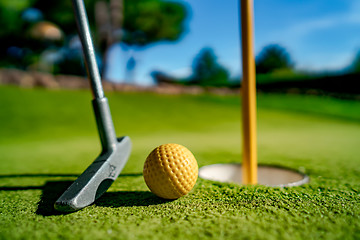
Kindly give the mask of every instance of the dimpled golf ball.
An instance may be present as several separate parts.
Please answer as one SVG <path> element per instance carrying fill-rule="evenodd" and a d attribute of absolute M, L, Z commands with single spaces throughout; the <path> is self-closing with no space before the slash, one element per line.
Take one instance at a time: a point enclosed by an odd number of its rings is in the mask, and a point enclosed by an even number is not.
<path fill-rule="evenodd" d="M 165 199 L 176 199 L 187 194 L 187 193 L 191 191 L 195 184 L 198 176 L 198 167 L 196 159 L 190 151 L 182 145 L 176 144 L 165 144 L 159 146 L 152 151 L 147 158 L 144 165 L 143 173 L 146 184 L 153 193 L 158 196 Z"/>

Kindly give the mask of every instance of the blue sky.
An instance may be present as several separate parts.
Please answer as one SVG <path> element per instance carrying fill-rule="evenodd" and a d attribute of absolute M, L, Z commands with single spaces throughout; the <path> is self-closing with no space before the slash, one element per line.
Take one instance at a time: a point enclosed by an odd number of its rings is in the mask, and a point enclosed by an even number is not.
<path fill-rule="evenodd" d="M 315 71 L 336 71 L 348 66 L 360 49 L 360 0 L 354 0 L 254 0 L 255 54 L 259 53 L 264 46 L 275 43 L 279 44 L 286 48 L 295 63 L 295 67 L 300 70 Z M 163 42 L 138 51 L 122 51 L 119 46 L 114 46 L 112 53 L 109 57 L 109 66 L 106 77 L 114 81 L 122 81 L 125 77 L 125 65 L 129 56 L 133 55 L 137 62 L 134 78 L 137 83 L 147 85 L 152 83 L 150 72 L 154 70 L 158 70 L 181 77 L 191 74 L 191 66 L 193 59 L 202 48 L 207 47 L 213 48 L 218 58 L 218 61 L 229 69 L 233 76 L 241 75 L 241 57 L 239 23 L 239 0 L 188 0 L 183 2 L 188 6 L 190 14 L 185 23 L 186 29 L 181 39 L 174 43 Z"/>

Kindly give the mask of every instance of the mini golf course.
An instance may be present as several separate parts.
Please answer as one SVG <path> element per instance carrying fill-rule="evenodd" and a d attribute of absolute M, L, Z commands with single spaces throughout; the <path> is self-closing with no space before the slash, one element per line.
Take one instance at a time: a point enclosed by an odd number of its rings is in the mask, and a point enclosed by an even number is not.
<path fill-rule="evenodd" d="M 62 90 L 24 89 L 0 86 L 0 239 L 360 239 L 360 102 L 313 96 L 258 94 L 258 152 L 260 164 L 285 167 L 305 173 L 310 176 L 310 184 L 291 188 L 274 188 L 262 186 L 243 186 L 198 179 L 194 189 L 186 196 L 174 201 L 165 201 L 152 194 L 148 189 L 143 179 L 142 170 L 145 159 L 152 149 L 163 143 L 177 143 L 185 146 L 193 152 L 200 167 L 211 164 L 241 162 L 240 98 L 236 96 L 193 95 L 157 95 L 153 93 L 107 93 L 117 134 L 130 136 L 133 142 L 133 150 L 130 158 L 122 173 L 105 194 L 92 205 L 80 211 L 69 214 L 61 214 L 53 210 L 53 203 L 96 157 L 101 149 L 90 103 L 90 93 L 85 90 L 66 91 Z"/>

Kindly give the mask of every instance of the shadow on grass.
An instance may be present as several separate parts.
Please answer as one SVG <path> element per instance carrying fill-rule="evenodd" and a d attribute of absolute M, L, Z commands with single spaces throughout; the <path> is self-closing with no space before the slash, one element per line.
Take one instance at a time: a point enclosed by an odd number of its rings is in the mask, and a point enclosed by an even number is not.
<path fill-rule="evenodd" d="M 156 205 L 161 204 L 172 201 L 173 200 L 166 200 L 158 197 L 152 193 L 148 191 L 123 191 L 121 192 L 107 192 L 95 202 L 95 205 L 105 207 L 111 207 L 115 208 L 122 207 L 145 206 Z"/>
<path fill-rule="evenodd" d="M 42 188 L 42 193 L 40 201 L 38 203 L 38 208 L 36 212 L 37 215 L 47 216 L 60 215 L 64 215 L 67 213 L 62 213 L 55 210 L 54 208 L 54 204 L 55 202 L 61 195 L 73 182 L 74 181 L 48 181 Z"/>
<path fill-rule="evenodd" d="M 45 177 L 72 177 L 76 178 L 80 175 L 78 174 L 60 174 L 56 173 L 52 174 L 45 173 L 43 174 L 16 174 L 0 175 L 0 179 L 3 178 L 20 178 Z M 126 174 L 122 174 L 118 177 L 129 177 L 142 176 L 142 173 L 130 173 Z"/>
<path fill-rule="evenodd" d="M 62 213 L 58 212 L 54 209 L 53 205 L 55 202 L 59 197 L 73 182 L 74 181 L 49 181 L 43 186 L 8 186 L 0 187 L 0 191 L 13 191 L 36 190 L 42 190 L 42 193 L 40 201 L 38 203 L 38 208 L 36 212 L 34 212 L 38 215 L 46 216 L 57 215 L 63 215 Z"/>
<path fill-rule="evenodd" d="M 59 212 L 54 209 L 54 203 L 73 182 L 74 181 L 48 181 L 42 186 L 6 186 L 0 187 L 0 191 L 11 191 L 34 190 L 42 190 L 41 200 L 38 203 L 38 208 L 36 212 L 37 215 L 48 216 L 70 214 L 68 213 L 63 213 Z M 169 201 L 159 198 L 150 192 L 146 191 L 131 191 L 125 192 L 107 192 L 95 202 L 95 206 L 112 207 L 143 206 L 154 205 L 164 203 Z M 74 174 L 16 174 L 12 175 L 0 175 L 0 178 L 16 178 L 39 177 L 77 177 L 80 175 Z M 133 177 L 142 176 L 142 173 L 130 173 L 128 174 L 121 174 L 118 178 L 127 177 Z"/>

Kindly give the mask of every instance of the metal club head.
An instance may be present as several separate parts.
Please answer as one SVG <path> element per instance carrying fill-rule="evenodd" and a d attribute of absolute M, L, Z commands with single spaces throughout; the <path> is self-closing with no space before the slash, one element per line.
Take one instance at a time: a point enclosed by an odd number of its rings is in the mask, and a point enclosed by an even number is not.
<path fill-rule="evenodd" d="M 116 136 L 112 120 L 108 103 L 107 98 L 104 97 L 100 99 L 95 99 L 92 101 L 97 125 L 102 146 L 102 151 L 98 157 L 59 198 L 54 204 L 54 208 L 59 211 L 66 212 L 71 212 L 79 210 L 91 204 L 105 192 L 116 179 L 124 167 L 129 157 L 131 150 L 131 142 L 129 137 L 116 138 Z"/>
<path fill-rule="evenodd" d="M 55 209 L 62 212 L 71 212 L 79 210 L 91 204 L 105 192 L 116 179 L 125 165 L 130 154 L 131 150 L 131 142 L 129 137 L 123 137 L 118 139 L 114 148 L 110 151 L 103 151 L 95 160 L 61 196 L 54 204 Z"/>

